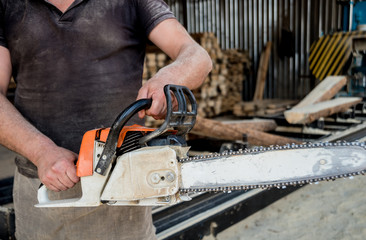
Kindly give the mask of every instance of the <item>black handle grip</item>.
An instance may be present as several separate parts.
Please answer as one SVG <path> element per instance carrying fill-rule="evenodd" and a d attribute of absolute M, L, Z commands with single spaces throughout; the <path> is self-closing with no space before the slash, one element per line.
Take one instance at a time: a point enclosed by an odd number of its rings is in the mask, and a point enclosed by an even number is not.
<path fill-rule="evenodd" d="M 141 110 L 150 108 L 152 103 L 152 99 L 142 99 L 135 102 L 128 107 L 122 112 L 118 116 L 112 125 L 106 141 L 106 143 L 100 158 L 96 167 L 94 171 L 104 176 L 108 167 L 114 159 L 118 142 L 119 135 L 123 127 L 131 117 Z"/>

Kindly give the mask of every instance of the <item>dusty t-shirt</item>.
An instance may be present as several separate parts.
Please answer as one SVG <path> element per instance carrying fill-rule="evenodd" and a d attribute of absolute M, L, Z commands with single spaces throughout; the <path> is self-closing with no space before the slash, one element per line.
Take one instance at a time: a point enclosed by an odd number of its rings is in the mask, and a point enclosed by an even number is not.
<path fill-rule="evenodd" d="M 10 51 L 13 70 L 13 76 L 17 84 L 14 104 L 24 117 L 39 130 L 50 138 L 58 145 L 78 153 L 83 134 L 88 130 L 103 127 L 109 127 L 120 112 L 135 100 L 141 82 L 147 37 L 153 28 L 163 20 L 174 17 L 163 0 L 77 0 L 63 13 L 50 3 L 44 0 L 0 0 L 0 45 L 7 47 Z M 25 161 L 18 160 L 18 167 L 28 169 L 32 167 Z M 25 171 L 29 176 L 34 175 L 35 171 Z"/>

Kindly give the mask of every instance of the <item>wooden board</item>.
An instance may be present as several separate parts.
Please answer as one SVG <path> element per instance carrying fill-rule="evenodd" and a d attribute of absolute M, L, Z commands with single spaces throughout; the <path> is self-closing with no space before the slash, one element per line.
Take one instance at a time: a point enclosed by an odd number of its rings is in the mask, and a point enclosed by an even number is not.
<path fill-rule="evenodd" d="M 265 49 L 261 55 L 259 65 L 257 76 L 256 87 L 253 99 L 253 101 L 260 100 L 264 99 L 263 98 L 265 86 L 266 79 L 270 57 L 272 44 L 271 42 L 267 42 Z"/>
<path fill-rule="evenodd" d="M 334 99 L 330 100 L 313 104 L 307 106 L 294 108 L 284 113 L 286 119 L 289 123 L 296 124 L 305 124 L 310 123 L 322 117 L 326 117 L 336 113 L 345 111 L 352 106 L 362 101 L 362 98 L 354 97 L 341 97 Z"/>
<path fill-rule="evenodd" d="M 335 96 L 343 86 L 345 86 L 347 82 L 347 78 L 344 76 L 328 76 L 328 77 L 319 83 L 301 102 L 297 104 L 294 108 L 298 108 L 314 104 L 319 102 L 328 100 Z"/>

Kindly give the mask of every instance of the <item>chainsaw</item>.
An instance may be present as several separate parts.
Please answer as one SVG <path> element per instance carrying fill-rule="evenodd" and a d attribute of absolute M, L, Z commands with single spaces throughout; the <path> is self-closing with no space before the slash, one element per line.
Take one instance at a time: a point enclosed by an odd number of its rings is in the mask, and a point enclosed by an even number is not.
<path fill-rule="evenodd" d="M 84 134 L 77 163 L 77 175 L 81 178 L 82 198 L 55 200 L 49 200 L 47 187 L 43 186 L 38 190 L 38 203 L 35 207 L 87 207 L 105 204 L 117 206 L 124 205 L 154 206 L 161 205 L 172 205 L 184 201 L 190 201 L 192 192 L 229 192 L 237 190 L 248 190 L 258 188 L 284 188 L 291 185 L 300 185 L 364 174 L 366 169 L 366 146 L 362 142 L 309 143 L 280 146 L 261 147 L 190 157 L 185 135 L 191 130 L 195 123 L 197 112 L 197 104 L 191 91 L 187 87 L 172 85 L 166 85 L 163 90 L 166 96 L 167 112 L 165 120 L 161 127 L 156 129 L 144 127 L 139 125 L 125 126 L 129 119 L 139 111 L 150 108 L 152 99 L 141 99 L 132 104 L 119 114 L 111 128 L 90 130 Z M 172 100 L 173 96 L 176 100 L 178 106 L 173 107 Z"/>

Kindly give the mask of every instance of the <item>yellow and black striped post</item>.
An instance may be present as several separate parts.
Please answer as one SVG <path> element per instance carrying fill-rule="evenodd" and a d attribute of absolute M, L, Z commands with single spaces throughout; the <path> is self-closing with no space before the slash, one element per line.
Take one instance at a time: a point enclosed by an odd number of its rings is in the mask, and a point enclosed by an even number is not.
<path fill-rule="evenodd" d="M 335 76 L 338 75 L 343 74 L 341 71 L 351 55 L 352 51 L 352 39 L 357 38 L 365 38 L 366 42 L 366 31 L 354 31 L 352 32 L 338 32 L 331 35 L 326 35 L 322 37 L 311 45 L 310 50 L 309 61 L 310 69 L 313 74 L 317 79 L 322 80 L 326 77 L 331 75 Z"/>

